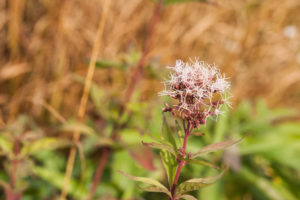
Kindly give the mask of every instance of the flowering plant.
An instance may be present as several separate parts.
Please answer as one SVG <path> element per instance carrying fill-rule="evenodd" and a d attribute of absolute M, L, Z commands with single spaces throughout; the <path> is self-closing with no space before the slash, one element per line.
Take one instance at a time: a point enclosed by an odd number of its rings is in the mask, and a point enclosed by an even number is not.
<path fill-rule="evenodd" d="M 229 82 L 225 80 L 225 77 L 219 72 L 218 68 L 197 60 L 192 64 L 177 60 L 175 67 L 168 67 L 175 72 L 170 74 L 170 80 L 164 81 L 165 89 L 158 94 L 162 95 L 166 95 L 178 100 L 180 102 L 173 108 L 169 107 L 167 104 L 163 111 L 171 111 L 175 116 L 175 112 L 178 111 L 181 118 L 186 120 L 195 128 L 199 128 L 199 124 L 205 124 L 208 117 L 222 114 L 221 108 L 224 103 L 229 104 L 225 95 L 230 86 Z"/>
<path fill-rule="evenodd" d="M 183 166 L 189 163 L 199 164 L 214 168 L 219 169 L 216 165 L 203 160 L 196 159 L 204 154 L 223 149 L 240 141 L 228 141 L 212 144 L 205 146 L 196 153 L 187 152 L 187 142 L 189 137 L 195 129 L 199 129 L 201 125 L 206 124 L 208 118 L 217 118 L 218 115 L 223 114 L 222 106 L 226 104 L 229 105 L 228 99 L 226 93 L 230 86 L 224 75 L 221 74 L 218 68 L 197 60 L 191 63 L 186 63 L 178 59 L 174 67 L 169 67 L 172 71 L 169 76 L 170 78 L 164 82 L 165 89 L 158 94 L 162 96 L 168 96 L 176 101 L 175 105 L 170 106 L 166 103 L 162 111 L 165 127 L 162 135 L 162 139 L 157 139 L 152 137 L 156 142 L 147 143 L 143 142 L 144 145 L 161 150 L 160 154 L 168 176 L 169 189 L 157 181 L 152 179 L 141 177 L 136 177 L 122 173 L 129 178 L 150 185 L 150 187 L 142 188 L 143 190 L 153 192 L 162 192 L 168 195 L 170 200 L 176 200 L 181 199 L 192 200 L 196 198 L 185 193 L 192 191 L 197 190 L 203 187 L 212 184 L 224 174 L 224 168 L 219 175 L 212 177 L 191 179 L 179 184 L 178 183 L 179 177 Z M 179 131 L 176 138 L 167 124 L 165 114 L 166 112 L 170 112 L 173 117 L 177 117 L 182 123 L 183 134 Z"/>

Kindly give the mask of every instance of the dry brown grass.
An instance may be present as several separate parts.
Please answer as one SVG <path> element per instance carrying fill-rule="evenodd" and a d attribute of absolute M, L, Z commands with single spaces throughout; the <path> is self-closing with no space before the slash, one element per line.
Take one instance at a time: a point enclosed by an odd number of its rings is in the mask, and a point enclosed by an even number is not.
<path fill-rule="evenodd" d="M 254 99 L 260 95 L 267 100 L 270 105 L 286 105 L 299 107 L 300 87 L 300 19 L 300 0 L 267 0 L 263 1 L 253 0 L 242 0 L 230 1 L 222 1 L 216 6 L 198 3 L 175 4 L 165 7 L 155 33 L 149 59 L 160 59 L 162 66 L 174 63 L 177 58 L 187 59 L 196 56 L 209 62 L 218 64 L 227 75 L 232 77 L 233 87 L 233 94 L 236 102 L 246 98 Z M 7 120 L 15 118 L 18 113 L 26 111 L 38 116 L 42 115 L 44 109 L 40 103 L 43 99 L 66 117 L 76 115 L 83 86 L 75 83 L 71 76 L 74 72 L 85 75 L 87 68 L 85 64 L 86 59 L 90 57 L 91 50 L 96 36 L 97 23 L 101 13 L 103 1 L 89 0 L 76 0 L 72 1 L 50 0 L 29 1 L 23 0 L 0 1 L 0 82 L 1 86 L 0 95 L 1 116 Z M 117 60 L 121 59 L 120 55 L 133 46 L 141 50 L 150 18 L 155 4 L 149 0 L 113 0 L 103 36 L 103 45 L 98 58 Z M 291 38 L 285 36 L 284 31 L 287 26 L 292 26 L 299 31 Z M 107 69 L 96 72 L 95 80 L 100 83 L 106 75 Z"/>

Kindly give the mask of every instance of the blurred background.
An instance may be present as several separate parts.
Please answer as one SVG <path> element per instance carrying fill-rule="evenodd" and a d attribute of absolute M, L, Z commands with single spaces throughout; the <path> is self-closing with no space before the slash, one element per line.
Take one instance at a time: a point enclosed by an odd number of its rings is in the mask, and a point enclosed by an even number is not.
<path fill-rule="evenodd" d="M 232 107 L 217 123 L 211 122 L 203 128 L 204 136 L 194 136 L 190 141 L 190 151 L 195 151 L 204 145 L 230 138 L 239 138 L 247 132 L 246 137 L 241 143 L 222 152 L 211 155 L 207 158 L 215 163 L 226 163 L 231 168 L 218 183 L 194 193 L 198 199 L 215 200 L 300 200 L 300 49 L 300 0 L 279 0 L 193 1 L 165 0 L 157 15 L 157 23 L 153 26 L 151 21 L 159 2 L 150 0 L 115 0 L 110 2 L 105 22 L 84 121 L 80 126 L 81 146 L 77 153 L 67 199 L 83 199 L 88 195 L 99 159 L 107 147 L 113 149 L 109 156 L 95 194 L 95 199 L 168 199 L 163 195 L 139 191 L 135 183 L 119 174 L 117 169 L 133 175 L 152 177 L 167 184 L 166 176 L 157 151 L 142 147 L 141 140 L 150 140 L 145 132 L 149 132 L 156 137 L 160 137 L 162 124 L 161 110 L 164 101 L 170 101 L 156 95 L 163 87 L 161 83 L 167 76 L 168 70 L 165 66 L 173 66 L 177 58 L 186 61 L 196 58 L 217 65 L 232 83 L 231 95 Z M 22 193 L 22 199 L 57 199 L 63 186 L 63 180 L 73 131 L 78 128 L 76 120 L 88 67 L 96 37 L 98 24 L 103 16 L 103 1 L 97 0 L 1 0 L 0 5 L 0 153 L 0 178 L 1 182 L 0 198 L 5 199 L 5 188 L 10 181 L 15 141 L 19 141 L 24 155 L 19 161 L 15 188 Z M 213 169 L 195 165 L 187 165 L 180 180 L 207 176 L 215 173 Z M 132 81 L 135 85 L 130 98 L 126 97 Z M 147 53 L 144 48 L 152 32 Z M 119 114 L 125 108 L 125 112 L 120 119 Z M 140 64 L 141 58 L 145 59 L 144 64 Z M 115 132 L 118 137 L 111 139 Z"/>

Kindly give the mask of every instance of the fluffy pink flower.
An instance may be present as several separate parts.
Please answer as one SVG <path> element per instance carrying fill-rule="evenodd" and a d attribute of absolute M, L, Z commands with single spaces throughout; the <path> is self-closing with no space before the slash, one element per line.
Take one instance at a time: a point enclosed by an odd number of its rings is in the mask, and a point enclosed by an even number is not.
<path fill-rule="evenodd" d="M 202 61 L 195 60 L 195 61 L 190 63 L 177 60 L 175 67 L 167 67 L 173 71 L 169 74 L 169 79 L 164 82 L 165 89 L 158 94 L 164 96 L 166 95 L 178 100 L 178 104 L 172 107 L 172 111 L 176 110 L 180 113 L 181 117 L 187 118 L 194 123 L 195 127 L 198 127 L 199 123 L 202 124 L 206 123 L 207 117 L 222 114 L 221 109 L 224 103 L 228 103 L 226 96 L 226 91 L 230 88 L 230 84 L 216 66 L 212 66 Z M 169 107 L 167 111 L 171 111 Z"/>

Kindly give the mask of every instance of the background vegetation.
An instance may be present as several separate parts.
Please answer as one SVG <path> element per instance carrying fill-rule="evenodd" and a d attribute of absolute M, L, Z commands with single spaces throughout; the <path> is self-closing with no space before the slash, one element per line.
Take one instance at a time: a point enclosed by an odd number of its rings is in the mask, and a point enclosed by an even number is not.
<path fill-rule="evenodd" d="M 63 0 L 5 0 L 0 2 L 0 148 L 0 199 L 5 199 L 5 195 L 12 184 L 16 194 L 22 194 L 22 199 L 58 199 L 64 184 L 64 179 L 70 148 L 77 148 L 73 173 L 68 192 L 68 199 L 85 199 L 91 194 L 90 190 L 97 167 L 105 151 L 109 151 L 101 179 L 95 190 L 95 199 L 166 199 L 164 195 L 142 192 L 135 183 L 121 175 L 118 170 L 138 176 L 152 177 L 167 184 L 167 179 L 158 153 L 142 146 L 141 141 L 152 141 L 147 132 L 159 139 L 162 131 L 161 107 L 166 100 L 156 95 L 162 88 L 161 82 L 167 74 L 166 66 L 173 65 L 176 59 L 188 60 L 195 57 L 218 65 L 231 80 L 233 108 L 215 124 L 210 123 L 201 129 L 205 136 L 192 136 L 189 151 L 195 151 L 204 145 L 230 138 L 238 138 L 247 132 L 246 137 L 241 143 L 222 152 L 209 155 L 209 159 L 218 164 L 224 162 L 231 167 L 221 180 L 195 194 L 199 199 L 218 200 L 224 199 L 263 200 L 296 200 L 300 198 L 300 125 L 299 121 L 300 95 L 300 2 L 296 0 L 246 0 L 207 2 L 190 1 L 182 3 L 168 1 L 161 7 L 155 27 L 151 28 L 151 19 L 158 3 L 150 0 L 114 0 L 106 7 L 107 12 L 99 49 L 94 76 L 83 120 L 78 119 L 78 112 L 88 68 L 93 53 L 99 22 L 103 17 L 103 1 L 95 0 Z M 215 170 L 193 164 L 186 167 L 180 180 L 214 175 Z M 74 143 L 72 138 L 76 130 L 81 132 L 80 143 Z M 135 87 L 128 99 L 128 89 L 133 82 Z M 145 54 L 145 46 L 152 32 L 152 38 Z M 143 70 L 139 70 L 141 58 L 144 58 Z M 171 130 L 176 130 L 176 124 L 170 122 Z M 19 168 L 14 168 L 17 159 Z"/>

